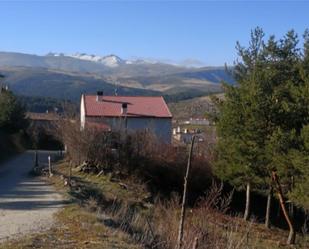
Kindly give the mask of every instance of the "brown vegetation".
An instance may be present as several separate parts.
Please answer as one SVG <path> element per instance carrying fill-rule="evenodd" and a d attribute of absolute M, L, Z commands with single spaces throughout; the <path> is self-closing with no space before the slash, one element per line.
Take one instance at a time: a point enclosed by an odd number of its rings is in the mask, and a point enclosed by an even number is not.
<path fill-rule="evenodd" d="M 105 224 L 126 233 L 137 242 L 148 248 L 174 249 L 176 245 L 180 212 L 180 201 L 179 196 L 183 189 L 183 182 L 188 154 L 186 149 L 160 143 L 152 134 L 146 132 L 128 133 L 103 132 L 96 129 L 89 129 L 81 130 L 77 121 L 66 119 L 59 126 L 58 133 L 67 147 L 68 165 L 75 165 L 72 178 L 75 183 L 69 184 L 71 195 L 78 200 L 82 200 L 81 204 L 91 212 L 96 211 Z M 213 158 L 213 154 L 198 153 L 193 149 L 192 170 L 189 177 L 188 186 L 188 211 L 185 217 L 182 248 L 276 248 L 273 238 L 270 244 L 264 240 L 272 234 L 250 221 L 246 222 L 236 217 L 230 217 L 226 215 L 231 199 L 231 195 L 224 196 L 222 186 L 214 183 L 211 189 L 209 188 L 213 179 L 209 160 Z M 84 179 L 77 184 L 76 171 L 80 174 L 85 174 L 87 179 L 92 183 L 106 178 L 113 182 L 121 189 L 111 197 L 105 196 L 109 191 L 103 191 L 94 187 L 80 187 L 85 184 Z M 144 194 L 139 200 L 127 201 L 129 191 L 134 184 L 145 185 L 145 191 L 151 194 Z M 119 199 L 120 192 L 125 192 L 125 198 Z M 252 232 L 252 227 L 258 228 L 259 233 Z M 70 175 L 71 170 L 68 166 L 65 174 Z M 280 242 L 282 237 L 278 236 L 275 240 Z M 260 234 L 264 239 L 259 240 Z"/>
<path fill-rule="evenodd" d="M 183 188 L 183 178 L 185 173 L 187 157 L 187 153 L 186 148 L 180 148 L 167 144 L 163 144 L 158 141 L 153 134 L 145 131 L 131 133 L 105 132 L 92 128 L 81 130 L 77 121 L 72 121 L 64 120 L 59 126 L 58 132 L 63 142 L 67 147 L 67 154 L 74 165 L 81 165 L 82 163 L 88 172 L 109 174 L 108 173 L 116 174 L 120 177 L 134 176 L 142 182 L 146 182 L 151 192 L 169 195 L 173 192 L 181 193 Z M 211 182 L 211 168 L 206 154 L 200 154 L 194 156 L 192 163 L 192 169 L 191 176 L 189 180 L 190 188 L 189 195 L 194 199 L 204 192 Z"/>

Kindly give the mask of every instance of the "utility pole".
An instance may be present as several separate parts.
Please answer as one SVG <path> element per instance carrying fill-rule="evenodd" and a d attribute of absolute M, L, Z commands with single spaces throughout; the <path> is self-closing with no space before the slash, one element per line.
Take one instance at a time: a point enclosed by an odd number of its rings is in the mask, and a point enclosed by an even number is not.
<path fill-rule="evenodd" d="M 186 173 L 184 180 L 184 186 L 182 202 L 181 213 L 179 227 L 178 233 L 178 237 L 176 249 L 181 249 L 183 245 L 183 236 L 184 224 L 186 209 L 187 200 L 187 196 L 188 180 L 191 167 L 192 159 L 193 155 L 193 151 L 194 143 L 196 137 L 195 135 L 192 137 L 190 149 L 187 166 Z"/>

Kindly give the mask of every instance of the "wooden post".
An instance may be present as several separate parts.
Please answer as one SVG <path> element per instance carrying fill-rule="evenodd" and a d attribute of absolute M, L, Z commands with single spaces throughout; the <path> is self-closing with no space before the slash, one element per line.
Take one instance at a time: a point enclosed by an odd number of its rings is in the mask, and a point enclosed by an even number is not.
<path fill-rule="evenodd" d="M 190 150 L 187 165 L 186 174 L 184 180 L 184 186 L 181 211 L 179 226 L 178 234 L 178 238 L 177 242 L 176 249 L 181 249 L 183 244 L 183 237 L 184 223 L 186 208 L 187 197 L 188 179 L 190 171 L 193 154 L 193 150 L 195 138 L 195 136 L 193 136 L 191 142 Z"/>
<path fill-rule="evenodd" d="M 292 245 L 290 244 L 295 244 L 296 235 L 293 224 L 288 214 L 288 212 L 285 205 L 285 201 L 283 197 L 282 189 L 276 171 L 272 171 L 272 178 L 275 183 L 276 183 L 277 187 L 278 196 L 283 213 L 286 220 L 288 224 L 290 230 L 289 235 L 287 240 L 287 244 Z"/>

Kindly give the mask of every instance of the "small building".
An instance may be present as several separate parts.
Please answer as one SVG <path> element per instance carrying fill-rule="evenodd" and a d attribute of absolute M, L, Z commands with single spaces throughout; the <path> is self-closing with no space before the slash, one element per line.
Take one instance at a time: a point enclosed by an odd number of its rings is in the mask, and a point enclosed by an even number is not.
<path fill-rule="evenodd" d="M 197 136 L 196 142 L 199 143 L 200 143 L 204 142 L 205 138 L 205 133 L 200 131 L 199 129 L 194 129 L 182 128 L 182 130 L 180 126 L 176 127 L 178 128 L 173 128 L 173 135 L 174 143 L 176 140 L 178 144 L 190 144 L 193 136 Z"/>
<path fill-rule="evenodd" d="M 184 144 L 188 144 L 191 143 L 192 137 L 198 133 L 190 131 L 186 128 L 185 127 L 182 131 L 179 125 L 177 128 L 173 128 L 173 138 L 177 141 Z"/>
<path fill-rule="evenodd" d="M 209 126 L 213 124 L 210 122 L 211 121 L 205 118 L 190 118 L 190 120 L 187 120 L 182 123 L 187 125 L 191 124 L 192 125 Z"/>
<path fill-rule="evenodd" d="M 50 150 L 63 150 L 63 146 L 62 141 L 60 141 L 58 136 L 55 135 L 57 131 L 58 124 L 61 118 L 58 113 L 48 113 L 50 112 L 43 113 L 39 113 L 27 112 L 26 117 L 29 121 L 29 130 L 33 140 L 37 149 Z"/>
<path fill-rule="evenodd" d="M 170 143 L 172 134 L 172 115 L 167 105 L 162 97 L 132 96 L 107 96 L 103 95 L 103 92 L 99 92 L 95 95 L 82 95 L 81 100 L 81 109 L 80 113 L 81 117 L 81 128 L 90 127 L 102 127 L 103 130 L 120 131 L 126 130 L 129 132 L 131 131 L 146 130 L 150 131 L 154 134 L 161 140 L 166 143 Z"/>

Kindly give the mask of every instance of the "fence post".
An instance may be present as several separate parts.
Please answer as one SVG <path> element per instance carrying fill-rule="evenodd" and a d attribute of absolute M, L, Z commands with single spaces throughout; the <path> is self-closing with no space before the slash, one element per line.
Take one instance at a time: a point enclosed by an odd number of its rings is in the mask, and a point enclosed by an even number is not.
<path fill-rule="evenodd" d="M 36 149 L 35 151 L 34 163 L 34 167 L 38 167 L 38 153 Z"/>
<path fill-rule="evenodd" d="M 71 186 L 71 182 L 72 172 L 72 160 L 70 160 L 69 165 L 69 186 Z"/>
<path fill-rule="evenodd" d="M 197 249 L 198 247 L 198 237 L 195 237 L 193 244 L 193 245 L 192 249 Z"/>
<path fill-rule="evenodd" d="M 49 154 L 48 159 L 49 172 L 49 176 L 52 177 L 53 176 L 52 172 L 51 161 L 51 157 Z"/>

